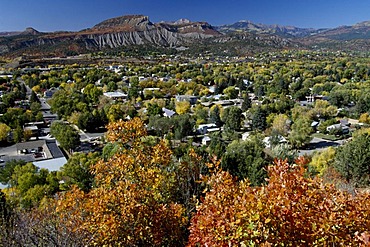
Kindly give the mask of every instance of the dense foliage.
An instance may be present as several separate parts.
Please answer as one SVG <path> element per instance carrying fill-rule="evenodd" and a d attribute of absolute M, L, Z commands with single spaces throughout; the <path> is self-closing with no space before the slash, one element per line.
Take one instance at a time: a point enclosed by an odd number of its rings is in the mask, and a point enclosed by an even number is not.
<path fill-rule="evenodd" d="M 333 185 L 325 185 L 319 180 L 305 177 L 305 170 L 302 165 L 290 165 L 285 162 L 277 162 L 274 166 L 270 166 L 268 170 L 269 175 L 268 184 L 260 187 L 250 187 L 247 180 L 238 182 L 229 173 L 219 170 L 208 179 L 209 190 L 202 202 L 198 207 L 196 215 L 192 219 L 190 230 L 189 246 L 273 246 L 277 245 L 290 246 L 319 246 L 336 245 L 357 246 L 361 242 L 358 236 L 368 231 L 370 226 L 369 194 L 361 193 L 353 195 L 337 190 Z"/>

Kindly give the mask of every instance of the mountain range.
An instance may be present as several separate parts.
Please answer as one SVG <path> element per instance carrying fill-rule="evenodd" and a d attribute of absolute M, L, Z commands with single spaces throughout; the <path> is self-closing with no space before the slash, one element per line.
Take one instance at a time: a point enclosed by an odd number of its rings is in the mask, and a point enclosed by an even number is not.
<path fill-rule="evenodd" d="M 292 26 L 258 24 L 250 21 L 240 21 L 233 24 L 218 26 L 213 26 L 206 22 L 195 22 L 185 19 L 172 22 L 166 22 L 152 23 L 146 15 L 128 15 L 105 20 L 90 28 L 75 32 L 60 31 L 44 33 L 28 27 L 24 32 L 0 32 L 0 56 L 9 57 L 25 56 L 42 57 L 65 56 L 90 52 L 123 50 L 138 47 L 149 49 L 175 50 L 197 54 L 208 52 L 220 55 L 245 55 L 263 51 L 271 51 L 285 49 L 318 49 L 335 50 L 370 51 L 370 22 L 363 22 L 350 26 L 344 26 L 328 29 L 300 28 Z"/>

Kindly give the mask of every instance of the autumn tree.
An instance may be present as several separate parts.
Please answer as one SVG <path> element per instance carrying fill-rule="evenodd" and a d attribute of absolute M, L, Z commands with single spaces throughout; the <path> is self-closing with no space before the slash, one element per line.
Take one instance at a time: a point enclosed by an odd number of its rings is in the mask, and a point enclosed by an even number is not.
<path fill-rule="evenodd" d="M 188 113 L 190 109 L 190 102 L 186 101 L 176 101 L 175 106 L 176 113 L 180 115 Z"/>
<path fill-rule="evenodd" d="M 185 234 L 183 230 L 187 221 L 184 215 L 184 208 L 171 200 L 171 190 L 173 190 L 173 175 L 168 168 L 171 161 L 171 151 L 163 140 L 152 146 L 143 144 L 142 140 L 147 134 L 143 122 L 137 118 L 126 122 L 120 121 L 108 125 L 107 141 L 120 143 L 122 149 L 106 161 L 100 160 L 90 168 L 95 177 L 95 186 L 90 192 L 86 193 L 75 187 L 60 198 L 57 210 L 61 218 L 78 219 L 78 221 L 70 225 L 71 229 L 90 232 L 93 236 L 93 244 L 100 245 L 145 246 L 178 246 L 183 244 Z"/>
<path fill-rule="evenodd" d="M 3 141 L 5 141 L 7 139 L 8 135 L 11 130 L 11 128 L 7 125 L 4 123 L 0 123 L 0 142 Z"/>
<path fill-rule="evenodd" d="M 188 246 L 334 246 L 356 246 L 364 241 L 358 236 L 367 232 L 370 226 L 370 193 L 360 193 L 353 195 L 337 190 L 333 185 L 323 184 L 320 180 L 307 177 L 306 172 L 302 165 L 290 165 L 285 162 L 278 161 L 275 165 L 268 167 L 268 184 L 261 187 L 250 187 L 248 181 L 244 180 L 239 182 L 227 172 L 219 170 L 206 180 L 209 185 L 209 189 L 203 201 L 197 208 L 197 212 L 191 220 L 190 235 Z"/>

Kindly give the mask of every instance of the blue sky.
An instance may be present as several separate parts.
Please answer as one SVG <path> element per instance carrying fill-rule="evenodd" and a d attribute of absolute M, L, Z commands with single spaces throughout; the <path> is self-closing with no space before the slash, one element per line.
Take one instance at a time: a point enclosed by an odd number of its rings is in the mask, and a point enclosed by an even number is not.
<path fill-rule="evenodd" d="M 249 20 L 256 23 L 290 25 L 301 27 L 312 27 L 316 28 L 327 27 L 336 27 L 342 25 L 351 25 L 363 21 L 370 20 L 370 1 L 364 0 L 256 0 L 206 0 L 190 0 L 184 1 L 168 0 L 51 0 L 0 0 L 0 31 L 20 31 L 28 27 L 32 27 L 40 31 L 75 31 L 91 27 L 103 20 L 110 18 L 128 14 L 141 14 L 149 16 L 151 22 L 170 21 L 185 18 L 195 21 L 206 21 L 213 25 L 231 24 L 240 20 Z"/>

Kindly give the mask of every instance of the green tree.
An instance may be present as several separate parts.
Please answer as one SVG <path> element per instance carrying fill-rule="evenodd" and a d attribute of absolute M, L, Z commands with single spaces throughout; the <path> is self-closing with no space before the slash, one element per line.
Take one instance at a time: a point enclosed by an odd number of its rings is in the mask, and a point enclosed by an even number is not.
<path fill-rule="evenodd" d="M 61 146 L 62 147 L 70 151 L 71 150 L 75 149 L 80 143 L 80 137 L 78 131 L 76 130 L 71 126 L 62 122 L 53 122 L 51 126 L 50 133 L 57 139 Z"/>
<path fill-rule="evenodd" d="M 228 87 L 223 90 L 223 94 L 225 94 L 228 99 L 234 99 L 238 97 L 238 93 L 239 93 L 237 89 L 236 90 L 235 86 L 230 86 Z"/>
<path fill-rule="evenodd" d="M 13 202 L 15 202 L 16 206 L 20 206 L 22 208 L 30 208 L 38 205 L 41 200 L 46 196 L 50 196 L 58 191 L 58 182 L 56 181 L 52 182 L 52 179 L 50 179 L 50 173 L 45 169 L 40 169 L 31 163 L 28 163 L 24 165 L 16 165 L 13 170 L 9 182 L 11 188 L 11 192 L 9 196 Z"/>
<path fill-rule="evenodd" d="M 250 109 L 252 105 L 252 102 L 250 98 L 249 97 L 248 93 L 245 93 L 243 99 L 242 105 L 241 108 L 243 112 L 244 112 Z"/>
<path fill-rule="evenodd" d="M 40 103 L 40 101 L 37 95 L 34 90 L 32 90 L 30 98 L 30 102 L 33 103 L 35 102 Z"/>
<path fill-rule="evenodd" d="M 312 139 L 311 135 L 312 129 L 311 125 L 311 121 L 308 117 L 304 116 L 301 116 L 293 123 L 291 131 L 288 137 L 290 142 L 295 148 L 299 148 L 306 144 L 308 144 L 311 139 Z"/>
<path fill-rule="evenodd" d="M 226 151 L 222 158 L 221 167 L 240 179 L 240 180 L 248 178 L 252 185 L 256 186 L 262 184 L 266 176 L 266 169 L 267 163 L 265 155 L 263 150 L 265 146 L 261 140 L 260 136 L 255 136 L 250 139 L 246 141 L 235 140 L 227 146 Z"/>
<path fill-rule="evenodd" d="M 95 85 L 90 84 L 86 86 L 83 91 L 84 95 L 86 95 L 87 98 L 89 102 L 93 104 L 97 104 L 99 102 L 99 98 L 102 94 L 103 96 L 103 91 L 95 86 Z"/>
<path fill-rule="evenodd" d="M 272 124 L 272 130 L 276 132 L 280 135 L 285 136 L 287 136 L 289 130 L 290 122 L 288 116 L 287 116 L 284 114 L 280 114 L 276 116 L 275 117 Z"/>
<path fill-rule="evenodd" d="M 235 106 L 230 106 L 232 107 L 225 108 L 223 113 L 222 120 L 225 124 L 224 127 L 226 131 L 231 132 L 235 131 L 239 131 L 241 127 L 242 117 L 242 110 L 239 108 Z"/>
<path fill-rule="evenodd" d="M 0 169 L 0 183 L 7 184 L 9 184 L 11 180 L 13 172 L 14 173 L 15 166 L 23 166 L 27 163 L 25 161 L 21 160 L 10 160 L 5 163 L 5 166 Z"/>
<path fill-rule="evenodd" d="M 162 113 L 162 109 L 158 104 L 154 103 L 149 103 L 147 109 L 147 115 L 149 116 L 153 116 L 157 115 L 161 116 L 163 115 Z"/>
<path fill-rule="evenodd" d="M 213 106 L 212 106 L 210 110 L 210 122 L 215 124 L 218 127 L 222 126 L 222 122 L 220 114 L 220 107 L 217 105 Z"/>
<path fill-rule="evenodd" d="M 130 86 L 128 92 L 128 98 L 132 100 L 135 100 L 139 95 L 139 80 L 137 76 L 135 76 L 130 78 Z"/>
<path fill-rule="evenodd" d="M 224 155 L 227 145 L 223 139 L 220 131 L 216 131 L 218 132 L 211 133 L 210 136 L 211 141 L 208 147 L 209 151 L 210 154 L 220 158 L 221 157 Z"/>
<path fill-rule="evenodd" d="M 200 103 L 193 108 L 194 110 L 194 115 L 196 119 L 196 123 L 197 125 L 206 123 L 208 119 L 209 111 L 209 109 L 205 107 L 203 107 Z"/>
<path fill-rule="evenodd" d="M 185 114 L 181 115 L 177 115 L 172 118 L 174 128 L 174 132 L 175 138 L 179 140 L 184 138 L 187 136 L 188 136 L 193 133 L 194 126 L 194 122 L 192 118 L 191 118 L 189 114 Z"/>
<path fill-rule="evenodd" d="M 338 148 L 337 152 L 335 154 L 334 166 L 337 171 L 343 176 L 346 181 L 358 187 L 369 186 L 370 182 L 370 135 L 367 133 L 365 133 L 355 137 L 353 140 Z"/>
<path fill-rule="evenodd" d="M 17 143 L 21 142 L 24 136 L 24 132 L 21 126 L 20 125 L 16 125 L 18 126 L 13 130 L 13 140 L 16 144 Z"/>
<path fill-rule="evenodd" d="M 100 159 L 98 153 L 74 153 L 68 160 L 68 161 L 60 170 L 57 175 L 59 179 L 63 181 L 60 186 L 63 190 L 70 189 L 72 185 L 76 185 L 82 190 L 86 192 L 90 190 L 93 184 L 93 180 L 94 176 L 91 173 L 90 167 Z"/>
<path fill-rule="evenodd" d="M 267 125 L 266 119 L 267 117 L 266 111 L 260 106 L 257 106 L 253 114 L 252 121 L 252 128 L 255 130 L 263 131 L 266 129 Z"/>

